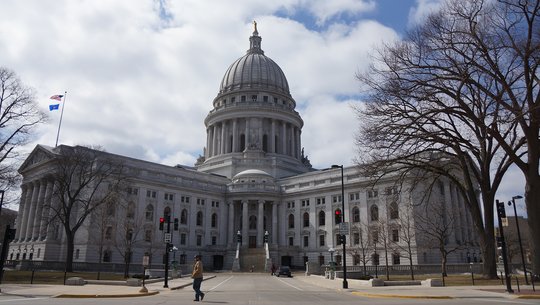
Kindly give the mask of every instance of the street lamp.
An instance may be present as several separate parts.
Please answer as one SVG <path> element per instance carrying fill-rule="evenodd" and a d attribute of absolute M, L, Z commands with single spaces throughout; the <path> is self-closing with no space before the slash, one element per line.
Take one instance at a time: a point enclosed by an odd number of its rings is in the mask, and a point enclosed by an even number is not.
<path fill-rule="evenodd" d="M 342 214 L 341 212 L 342 217 L 341 220 L 342 226 L 345 226 L 345 206 L 344 185 L 344 169 L 343 165 L 333 165 L 330 167 L 335 168 L 340 168 L 341 170 L 341 178 L 342 208 Z M 347 276 L 346 263 L 346 235 L 342 234 L 343 256 L 343 288 L 346 289 L 348 288 Z M 346 233 L 344 232 L 339 232 L 342 233 Z"/>
<path fill-rule="evenodd" d="M 515 203 L 515 199 L 522 199 L 523 197 L 519 195 L 512 197 L 512 201 L 508 201 L 508 206 L 513 205 L 515 215 L 515 219 L 518 237 L 519 245 L 520 246 L 521 258 L 524 272 L 526 284 L 529 285 L 527 274 L 526 266 L 525 262 L 523 249 L 521 237 L 520 233 L 520 229 L 517 217 L 517 212 Z"/>

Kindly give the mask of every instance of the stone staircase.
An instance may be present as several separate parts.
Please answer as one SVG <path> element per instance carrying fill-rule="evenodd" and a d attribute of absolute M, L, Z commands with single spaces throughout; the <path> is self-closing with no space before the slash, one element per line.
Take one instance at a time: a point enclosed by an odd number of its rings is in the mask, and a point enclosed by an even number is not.
<path fill-rule="evenodd" d="M 242 272 L 250 272 L 253 265 L 253 272 L 265 272 L 264 268 L 266 261 L 266 256 L 264 248 L 244 248 L 240 250 L 240 267 Z"/>

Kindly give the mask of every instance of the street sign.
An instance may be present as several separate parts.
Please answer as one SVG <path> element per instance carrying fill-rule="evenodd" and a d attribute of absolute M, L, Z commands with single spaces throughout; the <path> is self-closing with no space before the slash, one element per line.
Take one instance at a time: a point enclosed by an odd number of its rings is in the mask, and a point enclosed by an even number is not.
<path fill-rule="evenodd" d="M 144 256 L 143 257 L 143 263 L 142 263 L 144 267 L 148 267 L 149 265 L 149 257 L 150 256 L 146 255 Z"/>
<path fill-rule="evenodd" d="M 502 225 L 506 227 L 508 226 L 508 218 L 501 218 Z"/>
<path fill-rule="evenodd" d="M 164 242 L 166 243 L 170 243 L 172 240 L 172 233 L 165 233 L 164 236 Z"/>
<path fill-rule="evenodd" d="M 343 222 L 339 224 L 339 233 L 342 235 L 349 235 L 349 223 L 347 222 Z"/>

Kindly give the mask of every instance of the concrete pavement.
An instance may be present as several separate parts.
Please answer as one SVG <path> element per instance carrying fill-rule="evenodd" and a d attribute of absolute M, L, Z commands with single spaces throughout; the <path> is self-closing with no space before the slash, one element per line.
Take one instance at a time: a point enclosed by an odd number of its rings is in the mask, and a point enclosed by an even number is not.
<path fill-rule="evenodd" d="M 532 292 L 532 286 L 522 286 L 519 294 L 516 289 L 514 294 L 505 293 L 505 287 L 501 285 L 495 286 L 462 286 L 440 287 L 408 286 L 397 286 L 369 287 L 364 285 L 362 281 L 348 279 L 349 289 L 342 289 L 343 283 L 342 279 L 331 280 L 317 275 L 306 276 L 302 273 L 296 273 L 295 278 L 301 281 L 322 287 L 366 297 L 379 298 L 405 298 L 438 299 L 483 298 L 495 298 L 512 299 L 521 298 L 540 299 L 540 291 Z M 110 298 L 131 297 L 150 296 L 165 291 L 173 290 L 191 286 L 192 279 L 187 277 L 168 280 L 168 288 L 163 288 L 163 280 L 146 284 L 147 292 L 141 292 L 142 287 L 88 284 L 82 286 L 11 284 L 0 284 L 1 294 L 40 297 L 75 298 Z M 208 274 L 204 280 L 214 278 L 217 274 Z"/>

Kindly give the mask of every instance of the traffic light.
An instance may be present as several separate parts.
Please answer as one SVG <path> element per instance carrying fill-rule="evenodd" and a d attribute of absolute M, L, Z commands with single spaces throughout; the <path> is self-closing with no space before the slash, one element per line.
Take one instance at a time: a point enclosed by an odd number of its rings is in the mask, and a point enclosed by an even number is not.
<path fill-rule="evenodd" d="M 164 217 L 160 217 L 159 222 L 159 230 L 163 231 L 164 227 L 165 219 Z"/>
<path fill-rule="evenodd" d="M 179 220 L 178 218 L 174 218 L 174 230 L 177 231 L 178 231 L 179 227 Z"/>
<path fill-rule="evenodd" d="M 506 218 L 506 216 L 504 202 L 500 201 L 497 200 L 496 203 L 497 212 L 499 217 L 502 218 Z"/>
<path fill-rule="evenodd" d="M 268 236 L 269 238 L 268 234 L 265 234 L 264 237 L 264 243 L 268 243 Z"/>
<path fill-rule="evenodd" d="M 335 212 L 335 214 L 336 216 L 340 216 L 341 214 L 341 210 L 340 209 L 336 209 Z"/>

